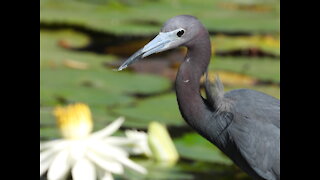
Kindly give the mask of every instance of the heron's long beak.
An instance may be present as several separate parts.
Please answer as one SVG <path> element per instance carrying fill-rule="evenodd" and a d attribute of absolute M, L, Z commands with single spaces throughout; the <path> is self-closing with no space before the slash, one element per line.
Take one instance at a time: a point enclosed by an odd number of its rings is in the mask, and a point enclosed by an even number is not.
<path fill-rule="evenodd" d="M 142 48 L 136 52 L 123 63 L 118 69 L 120 71 L 124 69 L 129 65 L 133 63 L 138 60 L 148 56 L 152 54 L 164 51 L 170 48 L 170 44 L 177 39 L 175 30 L 170 32 L 160 32 L 155 38 Z"/>

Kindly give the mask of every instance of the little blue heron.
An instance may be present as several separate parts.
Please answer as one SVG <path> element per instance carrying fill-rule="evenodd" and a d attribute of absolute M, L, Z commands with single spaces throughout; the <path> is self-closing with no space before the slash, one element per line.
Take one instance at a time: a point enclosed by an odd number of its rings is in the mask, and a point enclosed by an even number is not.
<path fill-rule="evenodd" d="M 149 55 L 182 46 L 186 46 L 188 50 L 185 59 L 179 68 L 176 78 L 175 86 L 178 104 L 182 116 L 189 125 L 205 138 L 215 145 L 231 159 L 237 165 L 255 179 L 280 180 L 280 100 L 273 97 L 257 91 L 246 89 L 240 89 L 234 90 L 224 93 L 223 86 L 217 76 L 213 87 L 206 77 L 205 88 L 206 98 L 203 98 L 200 93 L 200 79 L 205 73 L 207 76 L 207 68 L 209 64 L 211 55 L 211 45 L 208 31 L 206 29 L 197 18 L 189 15 L 180 15 L 172 18 L 166 22 L 158 35 L 146 45 L 131 56 L 120 66 L 118 70 L 122 70 L 132 63 Z"/>

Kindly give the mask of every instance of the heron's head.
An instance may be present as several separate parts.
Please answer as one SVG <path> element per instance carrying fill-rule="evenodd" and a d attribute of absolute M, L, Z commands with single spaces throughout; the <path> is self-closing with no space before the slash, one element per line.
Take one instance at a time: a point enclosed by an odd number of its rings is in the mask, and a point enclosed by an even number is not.
<path fill-rule="evenodd" d="M 180 15 L 172 18 L 166 21 L 160 32 L 156 37 L 126 60 L 117 70 L 121 70 L 125 68 L 129 65 L 138 60 L 148 56 L 152 54 L 164 51 L 175 48 L 181 46 L 188 46 L 196 36 L 203 32 L 204 28 L 197 18 L 189 15 Z"/>

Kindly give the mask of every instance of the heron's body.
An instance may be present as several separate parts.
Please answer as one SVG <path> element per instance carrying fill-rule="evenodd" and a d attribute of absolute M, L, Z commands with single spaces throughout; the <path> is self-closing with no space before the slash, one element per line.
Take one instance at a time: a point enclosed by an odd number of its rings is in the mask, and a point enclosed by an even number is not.
<path fill-rule="evenodd" d="M 121 70 L 134 61 L 139 57 L 143 57 L 153 53 L 158 52 L 183 45 L 188 48 L 188 52 L 184 61 L 180 67 L 176 79 L 176 93 L 180 111 L 186 122 L 205 138 L 214 144 L 237 164 L 241 168 L 255 179 L 280 180 L 280 101 L 273 97 L 257 91 L 246 89 L 240 89 L 231 91 L 224 93 L 222 84 L 217 77 L 214 90 L 207 79 L 205 87 L 207 98 L 203 98 L 200 93 L 200 79 L 203 74 L 207 72 L 207 68 L 209 64 L 211 55 L 211 45 L 208 32 L 198 20 L 191 16 L 184 15 L 174 17 L 166 22 L 158 39 L 157 37 L 142 49 L 129 58 L 119 69 Z M 178 37 L 184 37 L 180 39 L 174 36 L 176 32 Z"/>

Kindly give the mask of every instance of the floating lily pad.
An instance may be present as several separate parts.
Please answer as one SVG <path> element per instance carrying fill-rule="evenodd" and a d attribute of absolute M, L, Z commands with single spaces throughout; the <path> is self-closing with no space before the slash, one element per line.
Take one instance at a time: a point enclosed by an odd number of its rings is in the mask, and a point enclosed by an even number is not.
<path fill-rule="evenodd" d="M 219 164 L 210 162 L 200 161 L 189 162 L 181 161 L 173 166 L 169 166 L 158 163 L 149 159 L 144 159 L 132 158 L 135 162 L 147 168 L 149 174 L 145 175 L 142 175 L 133 171 L 126 169 L 125 174 L 122 176 L 115 175 L 115 179 L 119 179 L 120 180 L 124 179 L 143 180 L 169 180 L 167 179 L 174 180 L 187 180 L 192 179 L 211 180 L 213 179 L 218 180 L 232 180 L 236 179 L 241 180 L 249 180 L 250 178 L 243 172 L 236 169 L 235 166 L 232 166 L 224 164 Z"/>
<path fill-rule="evenodd" d="M 260 50 L 266 53 L 272 54 L 272 55 L 276 56 L 280 56 L 280 40 L 279 38 L 275 36 L 267 35 L 241 36 L 235 37 L 219 35 L 217 35 L 212 38 L 211 37 L 213 49 L 217 52 L 220 51 L 232 51 L 236 50 L 253 49 Z"/>
<path fill-rule="evenodd" d="M 109 60 L 113 57 L 109 56 L 97 55 L 93 53 L 74 51 L 59 46 L 59 39 L 65 39 L 75 44 L 80 43 L 82 36 L 82 35 L 72 31 L 41 31 L 41 58 L 42 65 L 40 71 L 40 105 L 51 108 L 56 105 L 77 102 L 82 102 L 88 104 L 92 110 L 95 121 L 95 128 L 103 128 L 107 123 L 113 120 L 119 116 L 110 115 L 109 110 L 114 107 L 121 107 L 133 103 L 135 98 L 130 95 L 135 94 L 156 94 L 171 88 L 171 82 L 164 77 L 136 74 L 124 71 L 120 72 L 111 70 L 104 67 L 102 62 Z M 41 112 L 41 123 L 49 121 L 52 127 L 55 122 L 50 113 L 45 112 Z M 123 124 L 127 127 L 137 127 L 137 122 L 128 120 Z M 51 133 L 58 131 L 48 128 L 40 130 L 46 132 L 55 138 L 58 134 Z M 76 67 L 67 65 L 65 63 L 66 61 L 76 63 Z M 80 63 L 85 64 L 85 68 L 78 68 Z M 148 124 L 138 122 L 139 126 L 147 126 Z M 45 118 L 44 114 L 48 115 Z"/>
<path fill-rule="evenodd" d="M 181 2 L 179 1 L 135 1 L 135 3 L 127 3 L 118 0 L 115 7 L 113 1 L 101 3 L 87 1 L 44 0 L 40 2 L 40 21 L 47 23 L 54 23 L 71 24 L 79 26 L 88 27 L 97 31 L 105 31 L 120 34 L 124 33 L 137 34 L 153 33 L 158 32 L 160 28 L 158 24 L 162 24 L 168 19 L 179 14 L 191 14 L 197 16 L 208 28 L 223 31 L 250 31 L 254 32 L 279 31 L 279 15 L 277 6 L 279 2 L 275 1 L 264 3 L 259 2 L 259 5 L 263 4 L 268 7 L 268 11 L 261 12 L 244 9 L 232 9 L 226 8 L 220 4 L 224 0 L 214 0 L 216 1 L 207 0 L 199 2 L 190 0 Z M 142 22 L 153 22 L 151 23 L 136 23 L 140 20 Z"/>
<path fill-rule="evenodd" d="M 85 34 L 71 30 L 58 30 L 53 31 L 45 30 L 41 30 L 40 35 L 40 47 L 53 49 L 52 48 L 56 49 L 60 47 L 65 47 L 69 46 L 74 47 L 81 47 L 86 45 L 90 42 L 90 38 Z"/>
<path fill-rule="evenodd" d="M 185 123 L 182 118 L 179 111 L 177 103 L 175 93 L 171 93 L 167 95 L 163 95 L 146 99 L 138 102 L 133 106 L 117 108 L 113 109 L 114 113 L 125 116 L 129 120 L 140 122 L 143 127 L 147 126 L 149 122 L 156 121 L 163 123 L 167 125 L 181 125 Z"/>
<path fill-rule="evenodd" d="M 69 46 L 73 48 L 80 46 L 84 46 L 88 44 L 89 38 L 85 34 L 77 32 L 70 30 L 48 31 L 41 30 L 40 35 L 40 58 L 41 68 L 57 68 L 65 66 L 64 63 L 67 61 L 76 61 L 80 63 L 86 63 L 90 69 L 103 68 L 102 63 L 109 60 L 113 60 L 114 58 L 113 56 L 105 55 L 100 55 L 88 52 L 79 52 L 69 49 L 64 46 Z M 70 45 L 63 45 L 63 43 L 67 43 Z"/>
<path fill-rule="evenodd" d="M 61 135 L 59 129 L 57 128 L 43 127 L 45 128 L 40 128 L 40 140 L 50 140 L 57 139 L 61 138 Z"/>
<path fill-rule="evenodd" d="M 91 86 L 104 89 L 108 92 L 127 93 L 142 93 L 140 94 L 157 93 L 167 90 L 171 87 L 170 81 L 165 78 L 157 76 L 137 74 L 126 72 L 115 72 L 108 70 L 81 70 L 83 71 L 62 68 L 60 69 L 49 69 L 40 72 L 41 80 L 41 85 L 45 85 L 53 87 L 57 86 L 62 88 L 69 85 L 76 86 Z"/>
<path fill-rule="evenodd" d="M 56 121 L 54 115 L 53 117 L 52 108 L 40 108 L 40 139 L 44 139 L 44 140 L 60 138 L 61 136 L 59 129 L 57 127 Z"/>
<path fill-rule="evenodd" d="M 228 71 L 242 74 L 250 76 L 257 79 L 257 80 L 270 81 L 277 83 L 281 82 L 280 81 L 280 60 L 276 60 L 268 58 L 248 58 L 222 57 L 213 57 L 213 62 L 212 60 L 209 66 L 209 70 L 215 71 L 220 70 Z"/>
<path fill-rule="evenodd" d="M 56 122 L 52 112 L 53 110 L 53 108 L 49 107 L 45 107 L 47 108 L 40 108 L 40 126 L 47 127 L 52 127 L 56 126 Z"/>
<path fill-rule="evenodd" d="M 146 167 L 148 171 L 148 175 L 142 175 L 133 171 L 129 170 L 126 170 L 124 176 L 119 176 L 115 175 L 116 179 L 123 179 L 142 180 L 146 180 L 150 179 L 155 180 L 189 180 L 194 179 L 194 176 L 189 172 L 181 170 L 181 165 L 177 164 L 176 166 L 166 166 L 151 160 L 152 159 L 139 159 L 133 158 L 136 162 L 144 167 Z"/>
<path fill-rule="evenodd" d="M 54 93 L 52 89 L 66 89 L 81 88 L 77 90 L 85 89 L 87 91 L 101 91 L 99 92 L 95 92 L 101 95 L 105 92 L 105 98 L 108 97 L 123 93 L 142 93 L 140 94 L 157 93 L 165 90 L 171 87 L 170 81 L 165 78 L 157 76 L 151 76 L 134 74 L 127 72 L 116 72 L 105 68 L 102 62 L 112 59 L 112 56 L 107 56 L 97 55 L 93 53 L 81 52 L 72 51 L 72 50 L 59 47 L 57 43 L 60 38 L 68 38 L 68 40 L 80 43 L 82 37 L 81 33 L 79 34 L 69 31 L 64 31 L 52 32 L 46 31 L 40 33 L 41 37 L 41 41 L 40 45 L 41 54 L 40 58 L 42 63 L 42 68 L 40 71 L 41 99 L 47 99 L 53 102 L 52 97 L 47 97 L 47 95 Z M 77 68 L 71 67 L 65 64 L 66 61 L 80 64 L 85 63 L 86 68 Z M 87 97 L 82 97 L 89 99 L 93 96 L 93 92 L 87 94 Z M 88 88 L 86 89 L 81 86 L 92 86 L 95 90 Z"/>
<path fill-rule="evenodd" d="M 231 72 L 225 71 L 213 71 L 215 72 L 209 71 L 208 79 L 212 82 L 216 81 L 215 80 L 215 76 L 216 78 L 217 74 L 224 85 L 254 85 L 256 82 L 257 84 L 257 79 L 253 78 L 249 76 L 238 73 Z M 205 76 L 203 76 L 200 81 L 204 83 L 205 79 Z"/>
<path fill-rule="evenodd" d="M 62 102 L 66 103 L 79 102 L 83 102 L 90 105 L 104 105 L 111 106 L 119 104 L 126 104 L 132 102 L 133 98 L 113 91 L 108 91 L 107 87 L 103 87 L 107 82 L 97 80 L 93 78 L 90 78 L 90 75 L 86 76 L 89 73 L 75 71 L 63 70 L 48 70 L 40 72 L 40 101 L 42 105 L 55 105 Z"/>
<path fill-rule="evenodd" d="M 189 133 L 180 138 L 175 139 L 174 142 L 177 149 L 181 157 L 182 157 L 194 160 L 204 161 L 209 162 L 220 163 L 228 165 L 232 164 L 232 161 L 222 153 L 219 149 L 204 138 L 199 135 L 200 134 L 194 133 Z"/>

